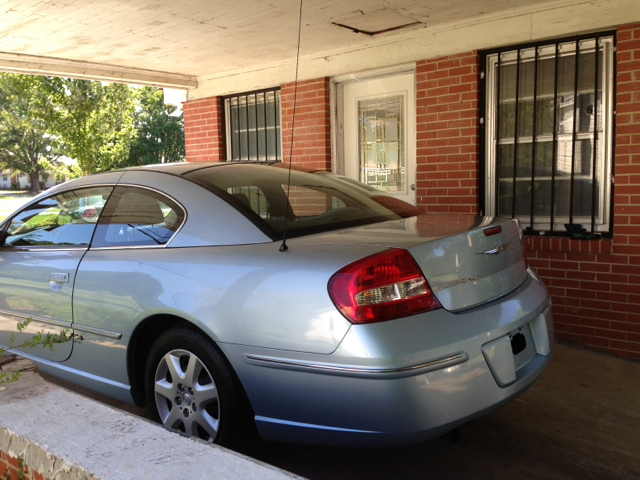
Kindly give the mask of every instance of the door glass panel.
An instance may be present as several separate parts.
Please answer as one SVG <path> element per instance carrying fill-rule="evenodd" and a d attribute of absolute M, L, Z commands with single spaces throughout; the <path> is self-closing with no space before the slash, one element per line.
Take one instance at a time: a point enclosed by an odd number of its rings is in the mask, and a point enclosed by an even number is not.
<path fill-rule="evenodd" d="M 96 223 L 111 192 L 112 187 L 95 187 L 67 192 L 52 196 L 27 207 L 12 219 L 2 242 L 2 247 L 65 246 L 78 246 L 89 245 Z"/>
<path fill-rule="evenodd" d="M 392 192 L 405 191 L 405 140 L 404 95 L 395 95 L 358 101 L 359 163 L 360 181 L 384 191 Z"/>

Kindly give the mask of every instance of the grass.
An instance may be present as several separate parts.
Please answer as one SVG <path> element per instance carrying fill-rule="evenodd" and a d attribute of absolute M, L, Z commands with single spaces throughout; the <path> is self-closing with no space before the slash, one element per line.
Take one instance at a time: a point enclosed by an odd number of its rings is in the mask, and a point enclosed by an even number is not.
<path fill-rule="evenodd" d="M 27 192 L 19 191 L 0 190 L 0 221 L 26 203 L 35 196 Z"/>
<path fill-rule="evenodd" d="M 32 198 L 34 195 L 28 192 L 19 190 L 15 191 L 12 191 L 0 190 L 0 200 L 7 200 L 19 198 Z"/>

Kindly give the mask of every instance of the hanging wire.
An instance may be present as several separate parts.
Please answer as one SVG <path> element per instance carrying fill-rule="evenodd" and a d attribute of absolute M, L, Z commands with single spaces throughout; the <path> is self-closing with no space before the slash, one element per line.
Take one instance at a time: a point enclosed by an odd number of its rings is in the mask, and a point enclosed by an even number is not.
<path fill-rule="evenodd" d="M 291 209 L 289 197 L 290 191 L 293 144 L 295 125 L 296 105 L 297 97 L 298 75 L 299 60 L 301 37 L 302 5 L 302 0 L 300 0 L 299 17 L 298 40 L 296 62 L 296 69 L 294 91 L 293 111 L 291 132 L 290 147 L 290 153 L 288 173 L 287 192 L 287 210 L 285 213 L 285 220 L 282 243 L 279 249 L 280 253 L 288 250 L 288 246 L 286 244 L 286 238 L 289 213 L 289 209 Z"/>

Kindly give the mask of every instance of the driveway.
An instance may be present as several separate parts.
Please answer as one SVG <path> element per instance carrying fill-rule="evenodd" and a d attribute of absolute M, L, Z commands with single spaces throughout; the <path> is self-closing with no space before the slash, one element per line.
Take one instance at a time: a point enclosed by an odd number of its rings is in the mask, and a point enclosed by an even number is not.
<path fill-rule="evenodd" d="M 22 191 L 0 190 L 0 220 L 1 220 L 26 203 L 34 197 L 35 195 Z"/>
<path fill-rule="evenodd" d="M 410 447 L 387 449 L 342 449 L 311 447 L 262 442 L 251 454 L 256 459 L 310 479 L 342 480 L 409 479 L 589 479 L 640 479 L 640 362 L 630 361 L 565 344 L 557 344 L 554 358 L 546 372 L 525 394 L 492 415 L 461 427 L 459 443 L 438 439 Z M 92 393 L 89 395 L 143 416 L 146 412 Z"/>

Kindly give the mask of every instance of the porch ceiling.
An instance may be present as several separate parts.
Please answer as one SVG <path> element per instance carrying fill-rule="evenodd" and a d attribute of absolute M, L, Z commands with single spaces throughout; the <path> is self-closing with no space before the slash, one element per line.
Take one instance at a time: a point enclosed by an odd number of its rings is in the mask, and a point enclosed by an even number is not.
<path fill-rule="evenodd" d="M 81 77 L 116 80 L 188 88 L 194 88 L 199 80 L 268 65 L 287 63 L 296 55 L 298 0 L 195 0 L 178 2 L 171 0 L 0 0 L 0 69 L 36 73 L 47 73 Z M 506 16 L 515 9 L 541 9 L 546 2 L 534 0 L 304 0 L 301 56 L 316 57 L 390 43 L 425 33 L 431 28 L 475 18 Z M 388 30 L 392 30 L 372 36 L 358 31 Z M 355 31 L 336 24 L 352 27 Z"/>

